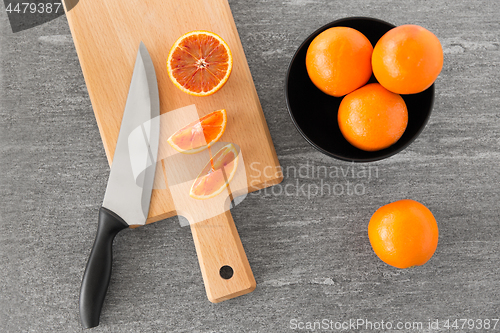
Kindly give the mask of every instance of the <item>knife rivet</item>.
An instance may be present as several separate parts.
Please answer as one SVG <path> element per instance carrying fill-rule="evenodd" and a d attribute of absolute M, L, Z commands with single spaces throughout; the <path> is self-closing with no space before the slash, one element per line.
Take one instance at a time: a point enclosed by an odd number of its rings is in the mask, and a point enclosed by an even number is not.
<path fill-rule="evenodd" d="M 225 265 L 221 267 L 219 272 L 221 277 L 224 279 L 230 279 L 233 275 L 233 270 L 230 266 L 226 265 Z"/>

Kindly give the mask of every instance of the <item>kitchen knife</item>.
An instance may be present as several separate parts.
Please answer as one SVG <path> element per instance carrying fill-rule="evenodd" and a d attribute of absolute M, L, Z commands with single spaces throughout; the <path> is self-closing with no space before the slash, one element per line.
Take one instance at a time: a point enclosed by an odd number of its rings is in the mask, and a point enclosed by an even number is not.
<path fill-rule="evenodd" d="M 160 111 L 158 87 L 154 66 L 145 45 L 141 41 L 138 51 L 115 150 L 108 182 L 102 206 L 99 211 L 98 229 L 93 247 L 89 257 L 83 278 L 80 294 L 80 315 L 83 328 L 89 328 L 98 326 L 101 309 L 110 280 L 112 264 L 112 242 L 118 232 L 132 225 L 144 225 L 148 215 L 155 174 L 160 132 Z"/>

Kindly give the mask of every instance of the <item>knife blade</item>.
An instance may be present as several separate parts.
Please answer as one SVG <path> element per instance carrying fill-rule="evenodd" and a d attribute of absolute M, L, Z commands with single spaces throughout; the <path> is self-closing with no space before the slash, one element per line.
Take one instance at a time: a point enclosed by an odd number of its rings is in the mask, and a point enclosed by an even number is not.
<path fill-rule="evenodd" d="M 103 203 L 99 211 L 98 227 L 96 237 L 87 264 L 83 278 L 80 293 L 80 316 L 83 327 L 88 328 L 98 326 L 100 314 L 109 283 L 112 265 L 112 243 L 117 233 L 131 225 L 145 225 L 148 214 L 156 167 L 156 162 L 158 151 L 160 127 L 160 113 L 159 96 L 156 75 L 153 63 L 145 45 L 141 42 L 139 46 L 113 159 Z"/>

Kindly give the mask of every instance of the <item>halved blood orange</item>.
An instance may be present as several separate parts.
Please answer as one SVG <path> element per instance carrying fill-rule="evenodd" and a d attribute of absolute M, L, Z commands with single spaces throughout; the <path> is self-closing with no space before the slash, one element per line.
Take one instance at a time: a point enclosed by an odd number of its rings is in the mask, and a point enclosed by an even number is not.
<path fill-rule="evenodd" d="M 175 42 L 170 51 L 167 62 L 167 71 L 170 78 L 177 87 L 188 94 L 196 96 L 207 96 L 212 94 L 219 90 L 227 81 L 232 69 L 232 57 L 231 52 L 227 44 L 221 37 L 214 33 L 206 31 L 193 31 L 183 35 Z"/>
<path fill-rule="evenodd" d="M 225 130 L 227 122 L 227 116 L 225 108 L 210 113 L 195 121 L 187 125 L 170 136 L 170 137 L 167 141 L 173 148 L 182 153 L 189 154 L 193 154 L 202 151 L 215 142 L 221 137 Z"/>
<path fill-rule="evenodd" d="M 235 175 L 238 164 L 238 152 L 233 144 L 227 144 L 217 152 L 200 173 L 190 189 L 190 197 L 201 200 L 212 198 L 221 193 L 228 185 Z"/>

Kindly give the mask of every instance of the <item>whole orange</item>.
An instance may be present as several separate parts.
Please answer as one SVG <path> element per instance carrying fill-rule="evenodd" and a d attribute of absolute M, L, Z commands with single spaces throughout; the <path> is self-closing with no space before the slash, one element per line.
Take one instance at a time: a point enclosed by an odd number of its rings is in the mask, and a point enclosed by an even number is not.
<path fill-rule="evenodd" d="M 306 56 L 306 66 L 308 74 L 311 80 L 320 90 L 329 95 L 337 97 L 343 96 L 351 92 L 367 83 L 372 74 L 371 63 L 371 59 L 373 48 L 369 40 L 360 32 L 354 29 L 346 27 L 334 27 L 324 31 L 314 38 L 308 48 Z"/>
<path fill-rule="evenodd" d="M 421 92 L 425 90 L 432 85 L 440 73 L 443 66 L 443 52 L 441 44 L 439 40 L 433 33 L 422 27 L 415 25 L 403 25 L 392 29 L 380 38 L 374 48 L 372 58 L 372 65 L 374 74 L 379 83 L 387 89 L 398 94 L 413 94 Z"/>
<path fill-rule="evenodd" d="M 438 227 L 435 218 L 429 209 L 417 201 L 407 199 L 397 201 L 383 206 L 376 211 L 371 218 L 368 227 L 368 234 L 371 245 L 375 253 L 381 260 L 390 265 L 401 269 L 425 264 L 433 255 L 437 247 L 438 241 Z"/>
<path fill-rule="evenodd" d="M 377 83 L 372 83 L 358 89 L 344 97 L 339 107 L 338 114 L 338 121 L 339 127 L 343 135 L 349 143 L 358 148 L 367 151 L 376 151 L 389 147 L 399 140 L 406 128 L 408 121 L 408 114 L 406 104 L 401 96 L 389 91 Z"/>

